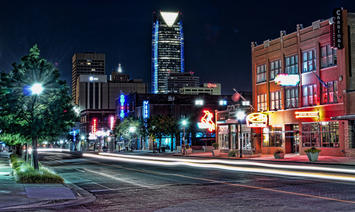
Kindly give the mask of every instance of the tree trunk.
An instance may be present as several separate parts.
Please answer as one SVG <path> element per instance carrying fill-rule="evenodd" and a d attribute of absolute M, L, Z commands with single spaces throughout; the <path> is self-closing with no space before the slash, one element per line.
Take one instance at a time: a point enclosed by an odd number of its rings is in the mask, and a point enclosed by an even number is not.
<path fill-rule="evenodd" d="M 38 158 L 37 147 L 37 137 L 33 137 L 35 138 L 32 138 L 32 162 L 34 169 L 38 170 L 39 168 Z"/>
<path fill-rule="evenodd" d="M 161 143 L 162 137 L 161 135 L 159 138 L 159 145 L 158 150 L 160 154 L 161 146 L 162 141 Z"/>
<path fill-rule="evenodd" d="M 174 137 L 174 134 L 171 134 L 171 152 L 174 151 L 173 141 Z"/>

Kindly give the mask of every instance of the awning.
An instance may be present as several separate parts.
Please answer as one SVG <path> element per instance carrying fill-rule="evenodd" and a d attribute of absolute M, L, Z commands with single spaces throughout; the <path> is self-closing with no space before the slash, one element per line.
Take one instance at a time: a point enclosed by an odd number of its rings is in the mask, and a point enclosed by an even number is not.
<path fill-rule="evenodd" d="M 355 114 L 350 114 L 348 115 L 339 116 L 331 117 L 331 120 L 355 120 Z"/>

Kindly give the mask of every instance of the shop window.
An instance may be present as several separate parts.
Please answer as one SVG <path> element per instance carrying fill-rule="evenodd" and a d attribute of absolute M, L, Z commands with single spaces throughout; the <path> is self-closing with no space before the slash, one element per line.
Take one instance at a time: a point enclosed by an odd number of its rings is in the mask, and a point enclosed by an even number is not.
<path fill-rule="evenodd" d="M 355 148 L 355 122 L 354 120 L 350 120 L 349 122 L 350 136 L 350 142 L 351 140 L 350 144 L 350 148 Z"/>
<path fill-rule="evenodd" d="M 298 74 L 298 55 L 294 55 L 292 56 L 286 57 L 285 60 L 285 73 L 290 74 Z"/>
<path fill-rule="evenodd" d="M 321 68 L 324 68 L 337 65 L 337 53 L 336 48 L 332 48 L 330 45 L 326 45 L 321 47 Z"/>
<path fill-rule="evenodd" d="M 303 63 L 302 73 L 304 73 L 316 70 L 316 62 L 315 51 L 313 50 L 309 50 L 307 51 L 303 51 L 302 55 L 303 55 L 302 59 Z"/>
<path fill-rule="evenodd" d="M 268 133 L 264 133 L 264 137 L 263 146 L 266 147 L 281 147 L 282 145 L 282 128 L 277 128 L 273 127 L 275 128 L 270 128 L 270 131 Z"/>
<path fill-rule="evenodd" d="M 270 80 L 273 80 L 277 75 L 281 73 L 281 60 L 275 60 L 277 61 L 272 61 L 270 64 Z"/>
<path fill-rule="evenodd" d="M 266 94 L 259 94 L 261 95 L 257 95 L 257 110 L 260 111 L 266 111 L 267 109 L 266 98 Z"/>
<path fill-rule="evenodd" d="M 303 106 L 307 106 L 316 105 L 317 100 L 317 96 L 316 85 L 314 84 L 310 85 L 308 85 L 302 86 Z"/>
<path fill-rule="evenodd" d="M 337 122 L 319 122 L 315 123 L 303 123 L 302 126 L 302 143 L 303 147 L 323 147 L 338 148 L 339 146 L 339 123 Z"/>
<path fill-rule="evenodd" d="M 285 97 L 286 103 L 285 107 L 288 109 L 289 108 L 297 108 L 298 106 L 298 87 L 292 87 L 294 88 L 289 88 L 285 89 L 286 96 Z"/>
<path fill-rule="evenodd" d="M 322 104 L 326 104 L 337 103 L 338 101 L 337 93 L 338 91 L 338 85 L 337 81 L 326 82 L 326 86 L 322 86 Z"/>
<path fill-rule="evenodd" d="M 277 92 L 273 92 L 269 93 L 271 94 L 271 110 L 277 110 L 281 109 L 281 92 L 279 91 L 275 91 Z"/>
<path fill-rule="evenodd" d="M 267 81 L 266 80 L 266 66 L 265 64 L 263 65 L 257 66 L 257 78 L 256 82 L 258 83 Z"/>

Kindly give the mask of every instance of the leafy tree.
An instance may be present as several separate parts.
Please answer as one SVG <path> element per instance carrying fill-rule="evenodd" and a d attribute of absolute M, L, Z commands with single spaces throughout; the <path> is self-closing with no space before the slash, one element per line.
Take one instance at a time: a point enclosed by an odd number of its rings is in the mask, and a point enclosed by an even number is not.
<path fill-rule="evenodd" d="M 0 113 L 2 121 L 8 120 L 8 125 L 4 127 L 3 132 L 9 134 L 19 134 L 24 138 L 32 141 L 32 160 L 34 168 L 38 170 L 38 164 L 37 145 L 39 141 L 49 138 L 54 138 L 73 125 L 77 117 L 76 116 L 72 105 L 68 87 L 65 82 L 59 79 L 59 72 L 53 65 L 46 60 L 40 57 L 40 52 L 36 44 L 30 50 L 28 55 L 23 57 L 18 64 L 14 63 L 13 68 L 8 74 L 2 73 L 0 83 L 1 87 L 0 92 Z M 40 95 L 32 94 L 30 87 L 36 83 L 40 83 L 44 89 Z"/>
<path fill-rule="evenodd" d="M 159 147 L 161 147 L 161 145 L 162 137 L 171 135 L 172 140 L 175 134 L 176 134 L 178 130 L 178 126 L 177 122 L 172 116 L 164 115 L 158 115 L 156 116 L 152 116 L 148 121 L 148 129 L 149 135 L 153 137 L 154 138 L 159 138 Z M 173 144 L 171 139 L 171 148 L 173 148 Z"/>
<path fill-rule="evenodd" d="M 142 123 L 138 120 L 131 117 L 125 119 L 120 123 L 119 123 L 115 129 L 115 133 L 117 137 L 121 138 L 122 137 L 126 142 L 125 141 L 125 146 L 131 149 L 131 148 L 133 144 L 132 142 L 134 138 L 136 138 L 141 135 L 142 131 Z"/>

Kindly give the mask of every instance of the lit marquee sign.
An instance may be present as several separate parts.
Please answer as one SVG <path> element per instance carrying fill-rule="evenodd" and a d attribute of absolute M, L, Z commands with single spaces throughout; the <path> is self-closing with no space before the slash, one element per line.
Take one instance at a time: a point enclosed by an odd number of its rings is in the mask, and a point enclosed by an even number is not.
<path fill-rule="evenodd" d="M 149 118 L 149 102 L 150 101 L 147 100 L 143 101 L 143 106 L 142 111 L 143 109 L 142 113 L 143 111 L 143 119 L 145 119 Z"/>
<path fill-rule="evenodd" d="M 97 130 L 97 118 L 94 118 L 92 121 L 92 133 L 95 134 Z"/>
<path fill-rule="evenodd" d="M 125 110 L 124 106 L 125 102 L 125 97 L 122 93 L 120 96 L 120 117 L 122 120 L 125 116 L 125 113 L 124 108 Z"/>
<path fill-rule="evenodd" d="M 282 73 L 284 74 L 278 74 L 275 78 L 274 80 L 276 84 L 283 86 L 295 86 L 299 84 L 300 80 L 300 78 L 298 74 L 286 74 Z"/>
<path fill-rule="evenodd" d="M 319 111 L 296 111 L 295 114 L 295 118 L 319 118 Z"/>
<path fill-rule="evenodd" d="M 262 113 L 251 113 L 246 117 L 247 125 L 248 127 L 255 128 L 263 128 L 267 127 L 267 123 L 268 119 L 267 115 Z"/>
<path fill-rule="evenodd" d="M 213 113 L 209 112 L 211 111 L 205 110 L 203 112 L 204 114 L 201 119 L 199 123 L 198 122 L 198 127 L 201 129 L 208 129 L 209 132 L 211 132 L 215 130 L 216 128 L 215 124 L 213 120 Z"/>

